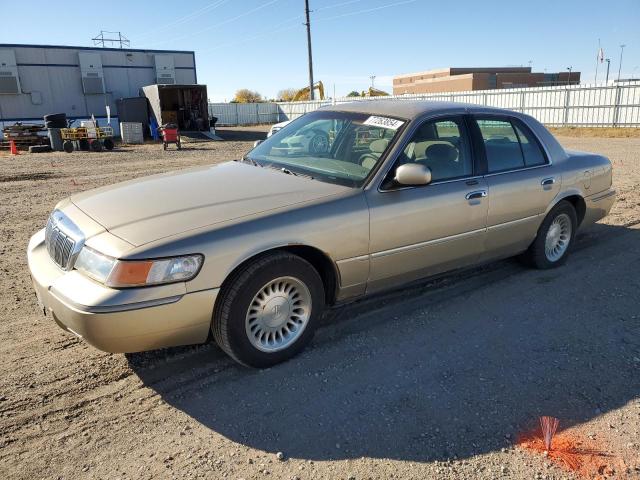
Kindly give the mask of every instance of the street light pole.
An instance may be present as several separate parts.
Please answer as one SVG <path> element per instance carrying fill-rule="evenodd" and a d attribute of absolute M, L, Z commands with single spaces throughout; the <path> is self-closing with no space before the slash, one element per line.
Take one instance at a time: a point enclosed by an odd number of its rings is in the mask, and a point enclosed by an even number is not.
<path fill-rule="evenodd" d="M 308 58 L 309 80 L 309 90 L 310 88 L 309 97 L 310 100 L 314 100 L 314 87 L 313 74 L 312 51 L 311 40 L 310 19 L 309 0 L 305 0 L 305 11 L 307 36 L 308 50 Z"/>
<path fill-rule="evenodd" d="M 570 82 L 572 70 L 572 66 L 568 66 L 570 67 L 567 67 L 568 72 L 567 85 L 570 85 Z"/>
<path fill-rule="evenodd" d="M 617 80 L 619 82 L 620 80 L 621 70 L 623 55 L 624 48 L 627 46 L 625 44 L 621 44 L 620 46 L 621 50 L 620 55 L 619 68 Z"/>
<path fill-rule="evenodd" d="M 608 84 L 609 73 L 610 67 L 610 59 L 608 58 L 604 60 L 607 62 L 606 79 L 605 85 L 606 84 Z"/>

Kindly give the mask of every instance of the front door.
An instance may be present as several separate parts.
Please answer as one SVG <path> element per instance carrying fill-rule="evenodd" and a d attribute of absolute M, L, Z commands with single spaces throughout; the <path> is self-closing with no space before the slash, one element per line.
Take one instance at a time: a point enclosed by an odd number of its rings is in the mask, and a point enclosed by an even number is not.
<path fill-rule="evenodd" d="M 475 175 L 471 146 L 463 116 L 456 116 L 425 121 L 411 138 L 390 173 L 390 178 L 383 182 L 380 189 L 372 189 L 366 193 L 370 211 L 370 275 L 367 287 L 367 293 L 476 262 L 483 252 L 487 213 L 487 186 L 483 178 Z M 399 165 L 410 162 L 423 163 L 432 170 L 432 181 L 429 185 L 410 187 L 399 185 L 392 181 L 393 173 Z"/>

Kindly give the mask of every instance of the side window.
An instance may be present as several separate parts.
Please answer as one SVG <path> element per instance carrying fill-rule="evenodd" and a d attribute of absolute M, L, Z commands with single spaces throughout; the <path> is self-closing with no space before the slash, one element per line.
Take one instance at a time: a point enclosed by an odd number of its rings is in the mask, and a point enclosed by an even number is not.
<path fill-rule="evenodd" d="M 526 167 L 542 165 L 547 163 L 546 158 L 539 144 L 531 132 L 526 127 L 522 127 L 515 123 L 514 125 L 520 141 L 525 162 Z"/>
<path fill-rule="evenodd" d="M 488 172 L 491 173 L 520 168 L 523 168 L 525 164 L 522 151 L 519 143 L 518 136 L 512 125 L 509 121 L 505 120 L 486 119 L 478 118 L 476 120 L 484 142 L 487 159 L 488 168 Z"/>
<path fill-rule="evenodd" d="M 431 169 L 433 182 L 465 177 L 472 175 L 473 165 L 470 147 L 463 121 L 460 117 L 440 120 L 428 121 L 420 126 L 407 145 L 401 157 L 401 163 L 422 163 Z"/>

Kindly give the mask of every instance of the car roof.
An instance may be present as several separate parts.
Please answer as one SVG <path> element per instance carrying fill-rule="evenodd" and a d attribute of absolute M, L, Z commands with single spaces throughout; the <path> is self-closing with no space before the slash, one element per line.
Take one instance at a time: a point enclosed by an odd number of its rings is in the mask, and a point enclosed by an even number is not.
<path fill-rule="evenodd" d="M 516 113 L 502 109 L 473 104 L 453 102 L 441 101 L 405 100 L 401 99 L 377 99 L 375 100 L 366 100 L 330 105 L 322 108 L 322 110 L 354 112 L 376 115 L 380 115 L 403 118 L 408 120 L 412 120 L 425 114 L 454 112 L 459 112 L 461 109 L 469 111 L 504 113 L 514 114 Z"/>

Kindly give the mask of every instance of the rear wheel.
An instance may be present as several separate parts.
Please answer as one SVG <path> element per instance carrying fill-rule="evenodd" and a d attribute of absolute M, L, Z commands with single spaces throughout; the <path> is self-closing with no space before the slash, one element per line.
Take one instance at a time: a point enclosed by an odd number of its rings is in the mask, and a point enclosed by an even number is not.
<path fill-rule="evenodd" d="M 105 138 L 103 141 L 103 145 L 105 149 L 109 151 L 113 150 L 114 146 L 115 146 L 114 141 L 110 138 Z"/>
<path fill-rule="evenodd" d="M 90 147 L 92 151 L 97 152 L 101 152 L 103 148 L 103 146 L 100 140 L 95 139 L 90 142 Z"/>
<path fill-rule="evenodd" d="M 524 260 L 530 265 L 540 269 L 547 269 L 556 267 L 562 265 L 566 260 L 573 245 L 577 228 L 577 216 L 574 208 L 569 202 L 561 201 L 551 210 L 543 222 L 534 241 L 527 251 L 523 256 Z"/>
<path fill-rule="evenodd" d="M 63 150 L 67 153 L 72 153 L 74 149 L 74 146 L 72 141 L 71 141 L 68 140 L 63 143 Z"/>
<path fill-rule="evenodd" d="M 245 365 L 258 368 L 265 368 L 287 360 L 301 351 L 311 340 L 324 307 L 324 287 L 318 272 L 306 260 L 285 251 L 267 255 L 248 264 L 235 273 L 223 290 L 216 307 L 212 324 L 212 333 L 219 346 L 236 361 Z"/>

